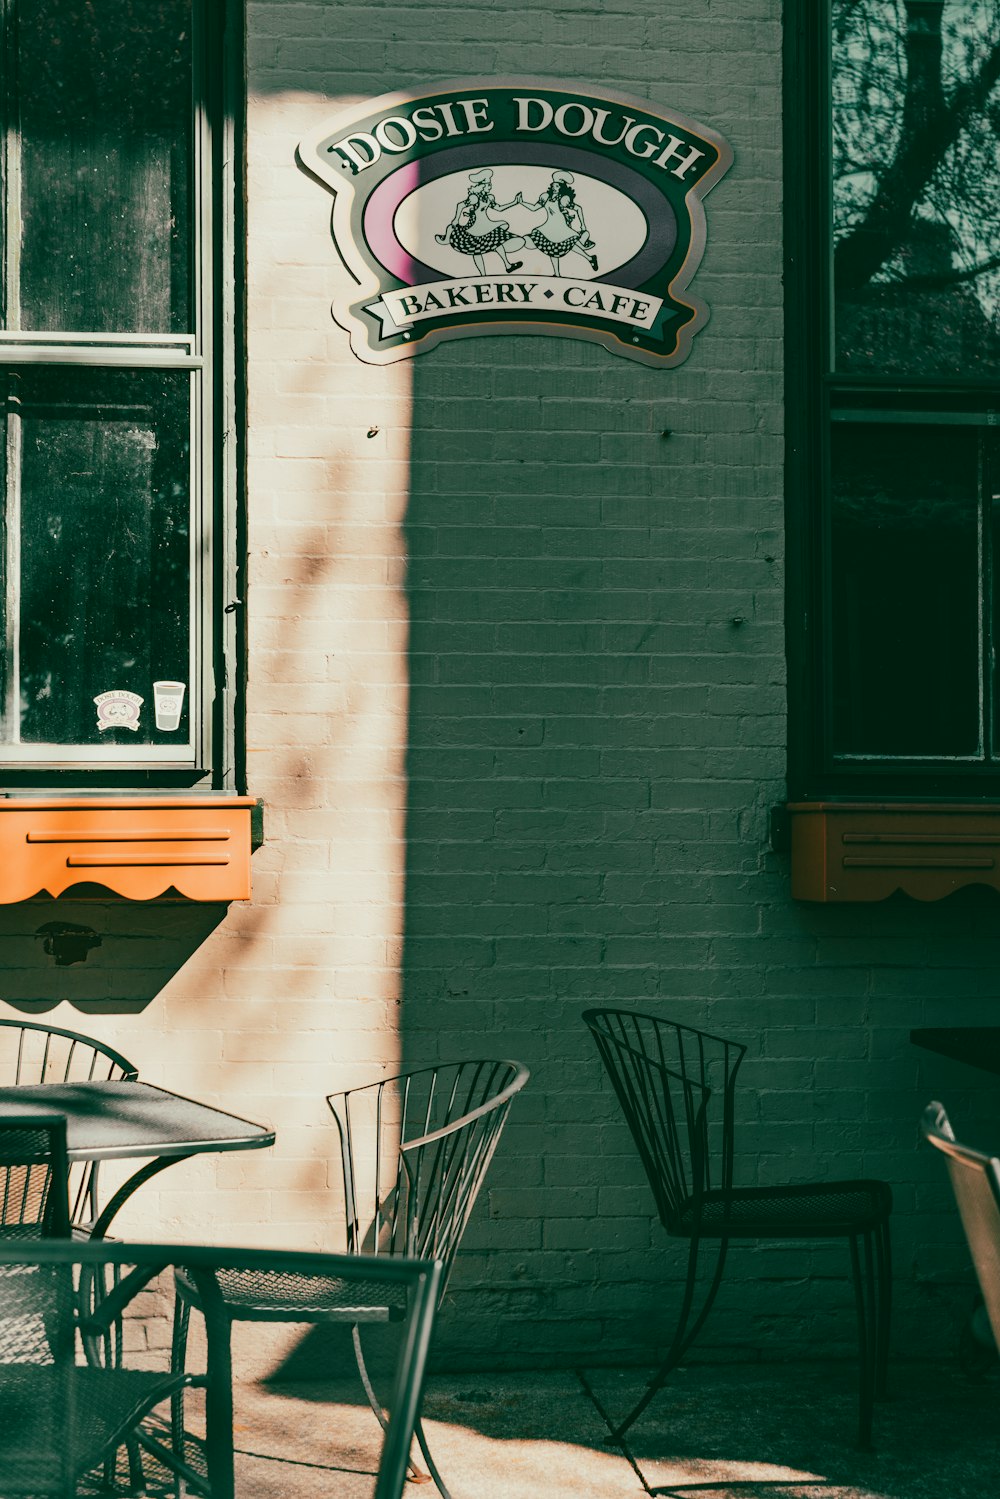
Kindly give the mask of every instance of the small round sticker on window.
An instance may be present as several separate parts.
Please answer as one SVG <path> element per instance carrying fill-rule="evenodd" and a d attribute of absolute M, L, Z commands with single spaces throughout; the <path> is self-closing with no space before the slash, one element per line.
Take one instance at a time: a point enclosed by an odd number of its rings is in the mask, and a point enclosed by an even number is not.
<path fill-rule="evenodd" d="M 127 690 L 110 690 L 95 696 L 93 700 L 97 708 L 98 728 L 100 732 L 114 728 L 124 728 L 136 733 L 139 728 L 140 710 L 144 700 L 141 696 Z"/>

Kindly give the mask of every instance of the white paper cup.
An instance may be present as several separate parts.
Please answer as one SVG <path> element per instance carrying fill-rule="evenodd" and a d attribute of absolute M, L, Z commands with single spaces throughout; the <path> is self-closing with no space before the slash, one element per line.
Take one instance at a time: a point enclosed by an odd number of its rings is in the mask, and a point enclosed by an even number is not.
<path fill-rule="evenodd" d="M 158 731 L 173 732 L 179 728 L 182 707 L 186 683 L 165 680 L 153 682 L 154 696 L 155 724 Z"/>

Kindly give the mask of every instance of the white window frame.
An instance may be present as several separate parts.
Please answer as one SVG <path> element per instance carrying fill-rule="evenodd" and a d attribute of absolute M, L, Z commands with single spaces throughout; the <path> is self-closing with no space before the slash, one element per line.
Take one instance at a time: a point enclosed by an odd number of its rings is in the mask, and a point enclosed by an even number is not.
<path fill-rule="evenodd" d="M 8 702 L 0 705 L 14 738 L 0 743 L 0 775 L 22 782 L 29 772 L 138 773 L 145 787 L 161 772 L 169 789 L 185 784 L 232 788 L 240 781 L 235 763 L 235 671 L 239 570 L 236 553 L 238 476 L 236 458 L 237 403 L 234 348 L 237 301 L 234 211 L 239 164 L 233 106 L 241 36 L 219 0 L 193 0 L 191 243 L 191 304 L 194 330 L 184 334 L 20 332 L 17 299 L 20 183 L 15 120 L 0 142 L 4 165 L 4 241 L 12 247 L 5 271 L 8 324 L 0 333 L 0 369 L 29 366 L 189 371 L 191 404 L 190 483 L 190 651 L 188 685 L 190 736 L 184 743 L 68 745 L 19 742 L 17 619 L 19 524 L 16 493 L 9 494 L 6 532 L 7 628 Z M 6 454 L 8 484 L 15 468 Z M 98 784 L 90 773 L 80 782 Z M 222 106 L 210 111 L 209 97 Z M 4 13 L 12 0 L 0 0 Z"/>

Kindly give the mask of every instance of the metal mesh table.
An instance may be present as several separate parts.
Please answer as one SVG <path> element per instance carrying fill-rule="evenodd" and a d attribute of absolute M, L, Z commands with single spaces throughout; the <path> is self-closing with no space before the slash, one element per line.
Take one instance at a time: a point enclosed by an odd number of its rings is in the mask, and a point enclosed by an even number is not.
<path fill-rule="evenodd" d="M 121 1080 L 28 1085 L 0 1088 L 0 1112 L 22 1116 L 37 1110 L 39 1114 L 63 1113 L 67 1122 L 67 1153 L 70 1161 L 142 1158 L 147 1162 L 132 1174 L 112 1196 L 91 1228 L 91 1238 L 103 1238 L 119 1210 L 141 1184 L 171 1164 L 197 1154 L 262 1148 L 274 1144 L 275 1134 L 269 1129 L 221 1110 L 146 1083 Z"/>

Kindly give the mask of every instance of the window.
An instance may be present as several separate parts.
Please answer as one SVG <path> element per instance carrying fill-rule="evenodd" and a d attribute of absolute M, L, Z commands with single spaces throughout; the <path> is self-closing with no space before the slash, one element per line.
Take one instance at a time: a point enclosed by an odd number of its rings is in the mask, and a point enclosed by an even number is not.
<path fill-rule="evenodd" d="M 235 428 L 233 356 L 220 331 L 234 324 L 232 255 L 233 195 L 224 136 L 232 127 L 220 106 L 225 37 L 218 6 L 195 0 L 1 0 L 3 265 L 0 378 L 3 395 L 3 648 L 0 652 L 0 765 L 7 784 L 44 781 L 44 772 L 80 772 L 81 784 L 233 784 L 232 660 L 237 624 L 223 607 L 236 596 L 234 443 L 222 439 Z"/>
<path fill-rule="evenodd" d="M 788 455 L 790 734 L 789 782 L 792 799 L 833 795 L 966 795 L 1000 788 L 1000 246 L 1000 0 L 797 0 L 790 8 L 788 174 Z"/>

